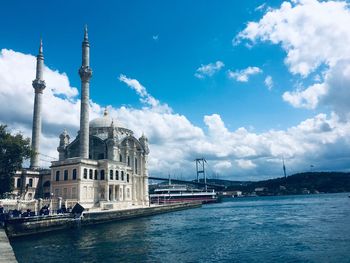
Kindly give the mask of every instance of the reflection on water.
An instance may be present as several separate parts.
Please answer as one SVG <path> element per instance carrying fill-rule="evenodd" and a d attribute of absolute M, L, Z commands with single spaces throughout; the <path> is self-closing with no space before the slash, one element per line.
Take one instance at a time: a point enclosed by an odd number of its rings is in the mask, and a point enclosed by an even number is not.
<path fill-rule="evenodd" d="M 283 262 L 350 262 L 350 199 L 344 194 L 251 198 L 236 199 L 218 204 L 206 205 L 201 208 L 176 212 L 144 218 L 92 226 L 80 229 L 75 229 L 49 233 L 43 235 L 14 239 L 12 242 L 18 262 L 166 262 Z"/>

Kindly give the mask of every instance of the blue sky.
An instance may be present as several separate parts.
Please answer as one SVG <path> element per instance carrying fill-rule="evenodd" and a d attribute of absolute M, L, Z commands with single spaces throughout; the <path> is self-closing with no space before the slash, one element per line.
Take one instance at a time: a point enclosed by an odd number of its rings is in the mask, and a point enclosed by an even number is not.
<path fill-rule="evenodd" d="M 263 137 L 273 131 L 282 131 L 301 143 L 303 135 L 290 135 L 290 129 L 309 119 L 315 120 L 319 114 L 325 114 L 324 121 L 330 123 L 332 113 L 344 116 L 335 110 L 333 97 L 327 100 L 333 103 L 318 103 L 325 92 L 309 95 L 302 93 L 316 83 L 327 85 L 326 73 L 331 74 L 340 58 L 331 52 L 314 55 L 321 61 L 309 56 L 305 46 L 300 46 L 293 36 L 314 39 L 313 34 L 305 35 L 291 17 L 295 16 L 299 23 L 308 23 L 309 18 L 313 27 L 339 29 L 343 33 L 341 23 L 324 21 L 325 26 L 306 11 L 327 12 L 330 8 L 314 0 L 291 3 L 282 8 L 283 1 L 255 1 L 105 1 L 101 3 L 86 1 L 34 1 L 30 3 L 25 1 L 7 1 L 2 3 L 2 14 L 0 18 L 0 49 L 5 49 L 28 55 L 36 55 L 40 35 L 43 39 L 46 66 L 61 76 L 65 73 L 69 81 L 69 89 L 80 88 L 80 80 L 77 72 L 81 62 L 81 44 L 84 24 L 88 24 L 91 49 L 91 66 L 93 70 L 91 85 L 91 98 L 98 107 L 108 106 L 114 109 L 116 118 L 126 119 L 120 110 L 122 105 L 131 110 L 142 110 L 145 106 L 135 89 L 119 79 L 121 74 L 138 81 L 152 97 L 171 108 L 172 114 L 183 116 L 192 126 L 204 131 L 203 142 L 215 133 L 207 122 L 220 119 L 232 137 L 236 135 L 242 127 L 252 134 Z M 226 157 L 221 156 L 220 151 L 201 150 L 187 151 L 180 157 L 179 165 L 202 154 L 212 160 L 220 172 L 229 176 L 234 173 L 244 178 L 252 178 L 277 176 L 280 172 L 279 163 L 282 155 L 286 155 L 295 166 L 295 171 L 301 171 L 312 161 L 321 163 L 325 155 L 319 155 L 306 163 L 302 161 L 305 155 L 312 156 L 319 143 L 325 145 L 321 151 L 326 153 L 328 148 L 348 140 L 343 136 L 330 143 L 322 138 L 313 149 L 303 149 L 302 153 L 289 151 L 276 153 L 272 150 L 274 142 L 266 143 L 271 147 L 268 154 L 250 146 L 257 154 L 237 155 L 234 144 Z M 291 12 L 287 18 L 286 31 L 290 30 L 290 36 L 274 30 L 283 23 L 278 18 L 266 21 L 267 29 L 251 30 L 247 26 L 250 21 L 262 24 L 265 16 L 274 12 L 281 17 Z M 224 64 L 216 73 L 199 78 L 194 75 L 201 66 L 212 65 L 218 61 Z M 244 82 L 229 77 L 230 72 L 236 74 L 250 67 L 258 68 L 260 72 L 248 76 L 248 80 Z M 158 170 L 155 162 L 152 169 L 156 173 L 178 172 L 178 167 L 160 165 Z M 334 12 L 338 12 L 347 19 L 348 9 L 346 2 L 338 1 L 344 5 L 334 7 Z M 18 124 L 23 116 L 14 115 L 13 128 L 24 130 L 28 128 Z M 337 158 L 335 169 L 346 170 L 348 166 Z M 271 158 L 277 167 L 273 168 L 261 158 Z M 164 137 L 153 136 L 156 143 L 155 148 L 160 147 L 157 142 L 164 142 Z M 288 54 L 297 51 L 298 57 L 288 62 Z M 306 64 L 313 68 L 306 73 L 299 68 Z M 264 82 L 269 75 L 273 83 L 269 89 Z M 331 37 L 323 39 L 321 33 L 319 43 L 329 42 Z M 232 41 L 241 33 L 238 44 Z M 67 100 L 79 100 L 78 94 Z M 5 123 L 7 118 L 0 115 L 0 120 Z M 53 96 L 65 98 L 56 92 Z M 211 116 L 206 123 L 204 116 Z M 176 163 L 177 158 L 167 160 Z M 324 1 L 332 6 L 332 1 Z M 184 142 L 179 138 L 179 145 Z M 221 167 L 231 168 L 226 170 Z"/>
<path fill-rule="evenodd" d="M 219 113 L 231 129 L 252 125 L 258 132 L 273 128 L 282 128 L 294 125 L 313 113 L 293 109 L 281 100 L 281 94 L 294 85 L 283 63 L 284 55 L 280 48 L 267 44 L 249 49 L 243 45 L 233 46 L 231 41 L 239 31 L 243 29 L 247 21 L 255 20 L 261 16 L 261 11 L 254 11 L 264 1 L 223 1 L 219 4 L 215 1 L 107 1 L 98 5 L 84 1 L 64 1 L 58 2 L 36 1 L 34 5 L 13 2 L 3 3 L 3 10 L 10 10 L 2 14 L 0 27 L 2 38 L 1 47 L 32 54 L 36 52 L 39 36 L 43 37 L 47 65 L 62 72 L 66 72 L 73 86 L 80 89 L 80 81 L 77 71 L 79 66 L 82 30 L 84 24 L 88 23 L 91 46 L 91 66 L 94 72 L 91 88 L 91 97 L 100 104 L 118 106 L 124 104 L 140 107 L 139 98 L 116 78 L 122 73 L 139 80 L 153 96 L 169 104 L 175 111 L 185 115 L 197 125 L 203 125 L 201 117 L 205 114 Z M 249 83 L 238 83 L 227 78 L 225 72 L 229 69 L 242 69 L 251 65 L 258 66 L 264 70 L 264 74 L 253 77 Z M 212 78 L 201 80 L 194 77 L 195 70 L 202 64 L 207 64 L 221 59 L 225 64 L 224 70 Z M 266 73 L 274 78 L 275 88 L 271 93 L 265 87 L 263 83 Z M 281 1 L 272 1 L 269 5 L 278 6 Z M 154 41 L 153 36 L 159 37 Z"/>

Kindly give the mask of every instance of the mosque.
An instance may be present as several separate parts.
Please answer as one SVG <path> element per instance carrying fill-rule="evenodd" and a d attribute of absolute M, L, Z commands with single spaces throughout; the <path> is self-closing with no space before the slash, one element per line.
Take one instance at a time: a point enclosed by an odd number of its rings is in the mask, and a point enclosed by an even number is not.
<path fill-rule="evenodd" d="M 89 209 L 97 208 L 106 209 L 120 209 L 149 206 L 147 160 L 149 152 L 148 140 L 143 134 L 139 139 L 135 138 L 134 133 L 109 116 L 106 109 L 102 117 L 89 121 L 89 100 L 90 80 L 92 76 L 92 71 L 90 67 L 90 48 L 87 27 L 85 27 L 84 38 L 82 44 L 82 64 L 79 70 L 81 81 L 81 96 L 80 129 L 76 138 L 72 140 L 66 130 L 60 135 L 58 149 L 59 159 L 51 163 L 50 169 L 40 169 L 39 164 L 39 147 L 40 143 L 42 95 L 46 86 L 43 76 L 44 59 L 42 42 L 40 42 L 39 53 L 37 57 L 36 77 L 32 84 L 35 92 L 33 118 L 32 141 L 32 148 L 34 152 L 30 162 L 30 168 L 16 172 L 13 193 L 25 200 L 36 198 L 60 198 L 63 202 L 78 203 Z"/>

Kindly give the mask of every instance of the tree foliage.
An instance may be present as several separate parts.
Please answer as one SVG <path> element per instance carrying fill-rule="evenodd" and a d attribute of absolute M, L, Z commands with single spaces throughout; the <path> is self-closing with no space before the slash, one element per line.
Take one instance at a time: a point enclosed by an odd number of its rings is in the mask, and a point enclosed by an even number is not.
<path fill-rule="evenodd" d="M 12 191 L 13 185 L 13 177 L 16 171 L 22 168 L 23 161 L 30 157 L 32 153 L 29 138 L 25 138 L 22 134 L 14 134 L 14 135 L 7 131 L 7 125 L 0 125 L 0 196 L 7 192 Z"/>

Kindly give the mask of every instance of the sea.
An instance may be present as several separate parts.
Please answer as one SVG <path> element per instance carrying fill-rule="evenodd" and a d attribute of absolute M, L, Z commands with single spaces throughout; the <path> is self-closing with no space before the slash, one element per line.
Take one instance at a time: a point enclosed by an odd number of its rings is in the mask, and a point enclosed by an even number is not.
<path fill-rule="evenodd" d="M 97 225 L 75 229 L 65 230 L 27 237 L 16 238 L 11 241 L 18 263 L 64 262 L 248 262 L 350 262 L 350 203 L 349 192 L 339 194 L 329 194 L 263 197 L 232 198 L 216 204 L 204 205 L 200 208 L 180 211 L 148 217 Z"/>

